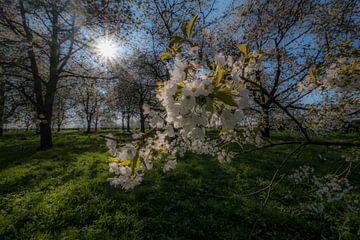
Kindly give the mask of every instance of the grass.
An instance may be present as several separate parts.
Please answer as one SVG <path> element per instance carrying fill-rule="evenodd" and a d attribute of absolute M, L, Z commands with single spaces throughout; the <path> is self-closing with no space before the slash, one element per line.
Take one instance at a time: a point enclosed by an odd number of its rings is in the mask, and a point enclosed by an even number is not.
<path fill-rule="evenodd" d="M 106 179 L 111 176 L 108 171 L 105 141 L 97 134 L 82 134 L 76 131 L 67 131 L 54 134 L 54 148 L 44 152 L 36 152 L 38 137 L 26 132 L 7 133 L 0 141 L 0 239 L 169 239 L 248 239 L 256 221 L 252 239 L 338 239 L 340 234 L 345 239 L 357 239 L 359 235 L 359 217 L 339 211 L 326 217 L 317 217 L 302 213 L 297 199 L 288 200 L 284 196 L 293 189 L 286 177 L 298 167 L 305 164 L 314 167 L 316 174 L 320 176 L 334 171 L 345 163 L 340 156 L 347 150 L 316 146 L 308 146 L 295 158 L 289 161 L 279 174 L 284 180 L 275 186 L 265 210 L 260 215 L 262 202 L 266 196 L 266 192 L 252 195 L 246 195 L 260 189 L 270 182 L 274 172 L 286 156 L 296 146 L 280 146 L 239 156 L 229 164 L 220 165 L 215 158 L 190 154 L 183 157 L 174 171 L 164 174 L 159 165 L 149 172 L 140 186 L 129 192 L 110 187 Z M 351 197 L 360 202 L 359 186 L 360 176 L 357 168 L 349 175 L 353 188 Z M 297 136 L 278 133 L 273 140 L 293 139 Z M 347 139 L 360 139 L 355 135 L 346 135 Z M 318 158 L 319 153 L 327 159 Z M 333 140 L 340 137 L 333 135 Z M 124 136 L 118 132 L 119 137 Z"/>

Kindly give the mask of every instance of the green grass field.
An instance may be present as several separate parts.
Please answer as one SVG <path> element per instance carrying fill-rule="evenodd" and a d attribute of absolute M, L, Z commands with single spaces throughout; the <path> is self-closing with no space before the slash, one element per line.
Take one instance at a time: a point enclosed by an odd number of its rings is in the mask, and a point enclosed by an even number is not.
<path fill-rule="evenodd" d="M 283 160 L 296 146 L 281 146 L 254 152 L 239 156 L 229 164 L 221 165 L 215 158 L 188 154 L 181 159 L 176 170 L 164 174 L 160 166 L 155 165 L 154 169 L 147 173 L 143 183 L 132 191 L 125 192 L 110 186 L 106 179 L 112 175 L 108 171 L 105 141 L 97 134 L 83 134 L 76 131 L 66 131 L 54 134 L 54 148 L 44 152 L 36 152 L 39 137 L 28 133 L 6 133 L 0 140 L 0 239 L 179 239 L 248 239 L 252 231 L 251 239 L 358 239 L 360 220 L 356 212 L 347 212 L 340 202 L 328 209 L 327 215 L 315 216 L 306 214 L 299 210 L 299 205 L 304 196 L 296 197 L 287 197 L 293 186 L 287 176 L 293 172 L 295 168 L 305 164 L 314 167 L 316 176 L 335 171 L 345 163 L 341 156 L 347 150 L 344 148 L 336 149 L 328 147 L 307 146 L 298 154 L 288 161 L 280 171 L 273 189 L 270 194 L 266 207 L 262 208 L 262 204 L 267 195 L 267 191 L 251 194 L 267 185 Z M 355 204 L 360 202 L 360 179 L 359 168 L 355 168 L 348 177 L 353 188 L 348 196 Z M 295 138 L 288 134 L 277 134 L 274 140 Z M 356 135 L 347 135 L 340 138 L 359 139 Z"/>

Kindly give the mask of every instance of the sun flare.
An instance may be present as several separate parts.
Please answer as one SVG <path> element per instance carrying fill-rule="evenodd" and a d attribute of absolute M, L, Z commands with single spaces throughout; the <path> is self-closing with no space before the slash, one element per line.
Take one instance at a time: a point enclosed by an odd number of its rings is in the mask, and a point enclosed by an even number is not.
<path fill-rule="evenodd" d="M 102 57 L 107 60 L 110 60 L 114 59 L 118 56 L 120 48 L 113 40 L 107 38 L 105 39 L 99 40 L 96 45 L 96 50 L 98 54 Z"/>

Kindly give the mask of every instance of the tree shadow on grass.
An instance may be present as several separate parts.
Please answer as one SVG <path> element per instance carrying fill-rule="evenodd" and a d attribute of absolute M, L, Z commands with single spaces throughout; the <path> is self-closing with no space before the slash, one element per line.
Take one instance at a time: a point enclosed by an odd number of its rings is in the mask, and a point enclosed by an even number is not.
<path fill-rule="evenodd" d="M 88 164 L 87 158 L 94 156 L 98 158 L 102 158 L 103 162 L 106 154 L 106 150 L 102 139 L 96 135 L 90 136 L 81 136 L 71 133 L 69 134 L 63 134 L 58 137 L 53 148 L 46 151 L 36 151 L 36 141 L 32 139 L 25 142 L 15 138 L 13 142 L 1 145 L 1 170 L 0 175 L 2 178 L 0 182 L 0 193 L 5 194 L 37 187 L 52 186 L 50 182 L 45 184 L 44 182 L 52 180 L 54 184 L 60 184 L 66 180 L 68 181 L 83 174 L 81 167 L 82 164 Z M 6 147 L 7 153 L 3 151 Z M 74 166 L 74 164 L 79 166 Z"/>
<path fill-rule="evenodd" d="M 290 214 L 290 210 L 280 201 L 271 198 L 270 203 L 261 216 L 260 211 L 266 192 L 246 197 L 247 193 L 256 191 L 265 186 L 260 183 L 268 183 L 277 167 L 279 166 L 289 149 L 276 149 L 272 152 L 266 151 L 267 155 L 256 153 L 239 157 L 228 165 L 220 165 L 215 158 L 188 154 L 179 162 L 177 167 L 173 172 L 165 173 L 158 169 L 152 170 L 145 178 L 143 184 L 134 189 L 133 192 L 129 192 L 129 196 L 134 195 L 136 199 L 131 201 L 139 207 L 139 218 L 144 220 L 143 239 L 247 239 L 255 221 L 259 220 L 253 239 L 318 239 L 321 233 L 320 229 L 320 222 L 314 221 L 310 225 L 308 219 Z M 285 181 L 281 187 L 288 189 Z"/>
<path fill-rule="evenodd" d="M 147 173 L 142 184 L 131 191 L 125 191 L 111 187 L 106 180 L 110 176 L 106 162 L 105 140 L 95 134 L 83 135 L 76 134 L 59 135 L 54 148 L 45 152 L 34 153 L 30 156 L 23 156 L 24 162 L 10 165 L 3 171 L 13 182 L 4 184 L 5 190 L 12 195 L 1 201 L 5 203 L 4 210 L 8 215 L 6 219 L 12 227 L 0 228 L 0 238 L 14 239 L 20 235 L 24 239 L 34 238 L 38 234 L 48 234 L 47 239 L 67 237 L 73 239 L 247 239 L 253 224 L 259 216 L 261 203 L 265 196 L 264 193 L 251 196 L 237 196 L 262 188 L 261 182 L 267 183 L 285 156 L 291 149 L 283 146 L 270 150 L 240 156 L 228 165 L 220 165 L 215 158 L 190 154 L 183 157 L 174 171 L 163 173 L 160 164 Z M 318 222 L 308 221 L 291 215 L 286 206 L 272 196 L 269 206 L 260 219 L 254 239 L 318 239 L 321 232 L 317 230 Z M 294 167 L 306 163 L 314 163 L 313 156 L 315 149 L 309 147 L 300 162 L 294 161 L 289 162 L 289 166 Z M 286 182 L 282 187 L 287 189 Z M 8 188 L 12 183 L 14 188 Z M 16 175 L 22 176 L 17 180 Z"/>

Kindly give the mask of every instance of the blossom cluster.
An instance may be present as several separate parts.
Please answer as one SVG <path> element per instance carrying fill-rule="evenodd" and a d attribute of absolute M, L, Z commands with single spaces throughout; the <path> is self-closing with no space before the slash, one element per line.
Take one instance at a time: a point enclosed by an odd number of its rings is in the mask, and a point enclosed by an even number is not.
<path fill-rule="evenodd" d="M 300 184 L 304 182 L 309 179 L 310 175 L 314 172 L 314 169 L 311 167 L 304 165 L 305 166 L 300 166 L 299 169 L 295 170 L 295 172 L 293 174 L 289 175 L 289 178 L 293 180 L 296 184 Z"/>
<path fill-rule="evenodd" d="M 288 177 L 297 185 L 301 185 L 310 193 L 310 197 L 305 203 L 301 203 L 302 208 L 308 211 L 312 214 L 317 215 L 321 214 L 325 209 L 328 204 L 342 200 L 351 190 L 353 188 L 346 177 L 342 177 L 332 174 L 328 174 L 322 177 L 318 177 L 313 174 L 314 169 L 308 166 L 302 166 L 292 174 Z"/>
<path fill-rule="evenodd" d="M 340 92 L 345 92 L 349 91 L 360 90 L 360 63 L 355 60 L 351 61 L 350 59 L 344 57 L 340 57 L 336 62 L 332 63 L 326 71 L 324 77 L 323 81 L 325 85 L 331 88 L 337 87 Z"/>
<path fill-rule="evenodd" d="M 191 48 L 188 54 L 193 57 L 184 58 L 179 52 L 175 57 L 173 64 L 169 66 L 170 79 L 160 84 L 157 90 L 157 97 L 164 111 L 156 111 L 145 103 L 143 112 L 149 116 L 151 127 L 157 131 L 148 135 L 133 135 L 134 142 L 117 149 L 116 144 L 109 138 L 107 144 L 110 154 L 113 158 L 109 165 L 111 173 L 115 173 L 115 177 L 109 179 L 111 185 L 118 186 L 126 190 L 133 188 L 141 182 L 145 171 L 152 168 L 152 162 L 156 160 L 165 162 L 163 166 L 163 172 L 168 171 L 176 168 L 178 156 L 188 151 L 216 156 L 221 163 L 229 162 L 233 156 L 231 152 L 226 152 L 223 147 L 229 142 L 238 141 L 240 136 L 234 129 L 245 117 L 244 109 L 249 105 L 250 98 L 249 93 L 240 77 L 241 65 L 241 60 L 235 61 L 230 57 L 225 57 L 223 53 L 216 55 L 212 68 L 196 60 L 197 48 Z M 209 129 L 220 129 L 220 135 L 214 139 L 209 138 L 205 132 Z"/>

